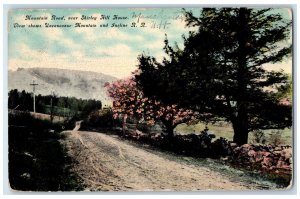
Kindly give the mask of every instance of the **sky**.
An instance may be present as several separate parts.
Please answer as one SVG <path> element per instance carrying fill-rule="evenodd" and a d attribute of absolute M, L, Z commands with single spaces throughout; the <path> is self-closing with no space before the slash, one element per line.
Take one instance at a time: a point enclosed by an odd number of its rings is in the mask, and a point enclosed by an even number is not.
<path fill-rule="evenodd" d="M 129 76 L 137 67 L 137 56 L 144 53 L 157 57 L 160 61 L 164 55 L 163 49 L 165 36 L 166 34 L 171 44 L 178 41 L 179 47 L 182 47 L 182 34 L 187 35 L 188 31 L 196 30 L 193 28 L 186 28 L 181 8 L 167 8 L 127 9 L 122 8 L 106 9 L 103 8 L 99 9 L 29 9 L 10 10 L 8 18 L 8 65 L 9 70 L 15 70 L 21 68 L 39 67 L 72 69 L 99 72 L 121 78 Z M 292 62 L 289 58 L 282 63 L 275 65 L 267 65 L 270 69 L 277 68 L 281 68 L 290 73 L 292 69 Z M 73 27 L 77 23 L 81 23 L 81 25 L 95 24 L 97 27 Z M 45 27 L 46 23 L 52 25 L 71 25 L 71 27 Z M 195 15 L 199 15 L 201 9 L 197 8 L 187 8 L 193 11 Z M 287 17 L 289 17 L 288 9 L 277 10 L 282 13 Z M 112 27 L 113 24 L 118 25 L 126 23 L 127 27 Z M 42 25 L 37 28 L 27 27 L 31 25 Z M 114 15 L 118 15 L 119 19 L 113 19 Z M 42 16 L 42 20 L 35 19 Z M 51 19 L 55 14 L 55 20 Z"/>

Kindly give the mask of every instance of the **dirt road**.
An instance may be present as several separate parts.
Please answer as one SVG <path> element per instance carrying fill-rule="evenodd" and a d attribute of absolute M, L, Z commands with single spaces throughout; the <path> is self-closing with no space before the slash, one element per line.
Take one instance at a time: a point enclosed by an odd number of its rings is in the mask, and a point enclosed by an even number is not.
<path fill-rule="evenodd" d="M 216 190 L 234 190 L 238 191 L 243 190 L 256 189 L 254 186 L 240 182 L 241 181 L 231 179 L 220 173 L 212 170 L 208 167 L 191 164 L 184 161 L 180 161 L 175 155 L 165 154 L 161 152 L 157 152 L 136 146 L 127 141 L 120 140 L 117 136 L 94 132 L 78 131 L 75 129 L 72 131 L 67 131 L 63 132 L 67 135 L 65 142 L 69 150 L 69 155 L 73 157 L 78 163 L 74 168 L 76 173 L 83 179 L 87 191 L 183 191 Z"/>

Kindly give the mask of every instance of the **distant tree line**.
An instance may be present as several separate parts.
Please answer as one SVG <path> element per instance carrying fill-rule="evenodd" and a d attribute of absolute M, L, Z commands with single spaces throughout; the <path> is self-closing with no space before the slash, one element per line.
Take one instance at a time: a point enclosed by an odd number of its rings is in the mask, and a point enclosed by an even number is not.
<path fill-rule="evenodd" d="M 50 114 L 52 108 L 54 115 L 66 116 L 70 116 L 79 115 L 83 117 L 88 116 L 91 111 L 97 110 L 102 108 L 102 104 L 101 101 L 93 99 L 78 99 L 74 97 L 64 97 L 53 95 L 48 95 L 44 96 L 40 95 L 36 95 L 36 112 Z M 28 93 L 24 90 L 20 92 L 16 89 L 12 89 L 8 94 L 8 108 L 13 109 L 25 111 L 33 111 L 33 98 L 32 93 Z"/>

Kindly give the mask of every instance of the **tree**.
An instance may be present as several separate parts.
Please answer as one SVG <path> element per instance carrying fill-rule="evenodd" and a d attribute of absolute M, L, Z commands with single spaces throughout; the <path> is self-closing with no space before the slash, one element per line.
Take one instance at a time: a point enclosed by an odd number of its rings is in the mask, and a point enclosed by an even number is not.
<path fill-rule="evenodd" d="M 174 133 L 173 132 L 178 124 L 187 122 L 195 119 L 200 116 L 198 113 L 188 109 L 178 108 L 176 104 L 168 105 L 163 104 L 159 101 L 154 99 L 150 99 L 144 96 L 143 92 L 137 86 L 134 78 L 132 76 L 131 78 L 118 80 L 112 83 L 107 83 L 105 86 L 108 92 L 108 96 L 113 99 L 113 105 L 112 110 L 115 118 L 122 114 L 124 119 L 128 116 L 138 119 L 137 120 L 145 120 L 150 125 L 154 125 L 156 121 L 161 121 L 164 125 L 166 129 L 165 131 L 169 137 L 173 137 Z M 125 122 L 127 121 L 123 120 Z"/>
<path fill-rule="evenodd" d="M 171 47 L 166 37 L 164 50 L 168 56 L 160 63 L 153 57 L 144 54 L 138 57 L 141 73 L 135 76 L 146 97 L 154 97 L 165 103 L 174 103 L 184 108 L 192 109 L 201 113 L 206 112 L 210 113 L 217 118 L 224 118 L 232 123 L 234 131 L 233 141 L 239 144 L 248 143 L 248 132 L 256 129 L 279 128 L 291 126 L 291 107 L 281 105 L 276 96 L 278 86 L 287 84 L 287 75 L 280 71 L 271 71 L 264 68 L 264 64 L 280 62 L 291 53 L 291 45 L 285 42 L 290 34 L 291 22 L 270 9 L 226 8 L 203 9 L 199 17 L 195 17 L 192 12 L 185 11 L 187 27 L 196 26 L 199 30 L 189 33 L 188 37 L 184 37 L 184 48 L 180 49 L 177 45 Z"/>
<path fill-rule="evenodd" d="M 280 100 L 281 99 L 285 98 L 291 101 L 292 99 L 292 88 L 293 86 L 292 77 L 290 74 L 288 77 L 288 83 L 283 85 L 279 85 L 277 88 L 278 92 L 277 91 L 277 96 Z"/>
<path fill-rule="evenodd" d="M 76 115 L 79 109 L 79 102 L 85 102 L 81 100 L 78 100 L 74 97 L 70 97 L 69 99 L 69 103 L 71 111 L 73 115 Z"/>
<path fill-rule="evenodd" d="M 33 111 L 33 98 L 31 93 L 24 92 L 26 91 L 24 90 L 23 89 L 19 96 L 20 100 L 20 110 L 29 111 Z"/>
<path fill-rule="evenodd" d="M 64 97 L 59 97 L 58 100 L 57 106 L 60 108 L 65 108 L 65 101 Z"/>
<path fill-rule="evenodd" d="M 17 89 L 14 89 L 10 91 L 9 94 L 8 103 L 8 107 L 9 109 L 13 109 L 18 108 L 18 107 L 20 104 L 19 93 Z"/>

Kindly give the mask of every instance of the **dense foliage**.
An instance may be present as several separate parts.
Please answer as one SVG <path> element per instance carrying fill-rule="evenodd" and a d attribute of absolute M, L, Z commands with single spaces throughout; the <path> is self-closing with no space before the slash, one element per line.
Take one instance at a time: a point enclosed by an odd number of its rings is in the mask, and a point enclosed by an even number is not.
<path fill-rule="evenodd" d="M 194 16 L 192 12 L 185 11 L 187 26 L 199 27 L 197 31 L 190 32 L 188 37 L 183 37 L 185 48 L 181 49 L 176 45 L 172 48 L 166 38 L 164 49 L 167 55 L 160 64 L 155 57 L 144 54 L 138 57 L 140 73 L 135 75 L 138 84 L 142 89 L 146 97 L 158 99 L 167 104 L 176 104 L 181 108 L 191 109 L 203 113 L 209 113 L 218 118 L 224 118 L 232 123 L 234 131 L 234 142 L 241 144 L 247 143 L 249 131 L 257 129 L 282 128 L 292 126 L 292 106 L 280 103 L 280 93 L 287 93 L 282 90 L 290 89 L 288 77 L 283 71 L 267 70 L 263 64 L 280 62 L 291 54 L 291 44 L 287 41 L 291 31 L 291 21 L 285 18 L 275 10 L 269 9 L 225 8 L 204 8 L 199 17 Z"/>
<path fill-rule="evenodd" d="M 37 119 L 33 118 L 28 112 L 16 112 L 9 114 L 8 121 L 9 126 L 8 130 L 9 152 L 9 173 L 9 177 L 10 187 L 15 190 L 24 191 L 65 191 L 82 190 L 83 187 L 79 178 L 76 174 L 71 171 L 72 161 L 68 155 L 65 147 L 61 142 L 63 135 L 59 133 L 62 129 L 63 124 L 57 123 L 51 123 L 50 121 Z"/>
<path fill-rule="evenodd" d="M 119 80 L 110 84 L 108 83 L 106 84 L 108 95 L 113 99 L 113 105 L 112 109 L 115 118 L 121 115 L 121 116 L 125 117 L 129 116 L 135 118 L 140 121 L 146 121 L 150 125 L 154 125 L 156 121 L 161 121 L 164 125 L 166 129 L 165 131 L 169 136 L 173 136 L 173 130 L 178 124 L 188 122 L 196 119 L 201 116 L 198 113 L 188 109 L 178 108 L 177 104 L 164 104 L 159 101 L 152 98 L 145 97 L 141 89 L 138 88 L 136 84 L 135 80 L 132 76 L 131 78 Z"/>

